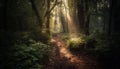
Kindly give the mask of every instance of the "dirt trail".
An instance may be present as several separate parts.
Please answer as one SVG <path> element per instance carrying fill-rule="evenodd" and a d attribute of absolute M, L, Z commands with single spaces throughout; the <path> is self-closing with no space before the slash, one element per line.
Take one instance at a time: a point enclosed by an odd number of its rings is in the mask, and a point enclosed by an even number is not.
<path fill-rule="evenodd" d="M 103 69 L 99 67 L 102 67 L 94 60 L 88 57 L 89 56 L 81 55 L 77 56 L 70 52 L 69 49 L 68 49 L 64 46 L 66 46 L 66 43 L 61 40 L 60 37 L 53 37 L 51 40 L 52 45 L 54 46 L 52 52 L 51 51 L 51 56 L 49 60 L 49 62 L 46 69 Z"/>

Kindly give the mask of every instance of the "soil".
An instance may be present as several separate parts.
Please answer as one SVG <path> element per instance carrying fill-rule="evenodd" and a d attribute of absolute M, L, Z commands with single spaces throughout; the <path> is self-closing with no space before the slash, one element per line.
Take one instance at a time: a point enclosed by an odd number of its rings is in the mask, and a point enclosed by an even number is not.
<path fill-rule="evenodd" d="M 51 40 L 51 44 L 53 47 L 51 52 L 50 55 L 49 63 L 47 65 L 46 69 L 102 69 L 101 63 L 100 65 L 95 59 L 94 59 L 89 56 L 90 55 L 84 54 L 77 54 L 79 55 L 74 54 L 67 48 L 66 47 L 66 42 L 61 39 L 60 36 L 54 36 Z"/>

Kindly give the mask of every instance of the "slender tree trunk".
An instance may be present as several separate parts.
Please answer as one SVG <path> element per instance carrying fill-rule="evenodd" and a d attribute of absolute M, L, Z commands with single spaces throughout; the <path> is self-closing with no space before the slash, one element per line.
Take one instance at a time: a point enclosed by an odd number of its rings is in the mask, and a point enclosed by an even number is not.
<path fill-rule="evenodd" d="M 117 25 L 116 25 L 118 21 L 119 16 L 118 12 L 120 11 L 118 9 L 119 5 L 118 4 L 119 0 L 110 0 L 110 6 L 111 4 L 110 11 L 110 16 L 109 29 L 109 34 L 116 33 L 118 29 L 116 29 L 117 27 Z"/>
<path fill-rule="evenodd" d="M 31 4 L 32 4 L 32 8 L 35 13 L 36 16 L 39 23 L 40 28 L 42 28 L 42 23 L 41 16 L 40 15 L 34 2 L 34 0 L 30 0 Z"/>
<path fill-rule="evenodd" d="M 7 14 L 8 4 L 8 0 L 5 0 L 4 3 L 3 12 L 4 10 L 3 20 L 4 18 L 3 22 L 2 26 L 3 24 L 3 29 L 6 31 L 8 31 L 8 24 L 7 20 L 8 22 L 7 18 Z"/>
<path fill-rule="evenodd" d="M 106 25 L 105 16 L 103 16 L 103 32 L 107 33 L 106 32 Z"/>
<path fill-rule="evenodd" d="M 64 16 L 61 10 L 60 12 L 60 18 L 63 29 L 63 33 L 68 33 L 68 26 L 67 28 L 68 24 L 67 26 L 67 21 L 66 21 Z"/>
<path fill-rule="evenodd" d="M 89 10 L 89 6 L 88 5 L 89 1 L 87 0 L 85 0 L 85 22 L 84 27 L 86 36 L 87 35 L 89 35 L 89 16 L 90 18 Z"/>
<path fill-rule="evenodd" d="M 78 3 L 77 8 L 78 12 L 78 16 L 80 28 L 80 32 L 84 32 L 84 22 L 85 24 L 84 19 L 84 10 L 83 6 Z"/>
<path fill-rule="evenodd" d="M 47 0 L 47 16 L 46 14 L 47 18 L 46 25 L 47 31 L 46 31 L 49 35 L 50 33 L 50 11 L 49 13 L 50 9 L 50 0 Z"/>
<path fill-rule="evenodd" d="M 108 34 L 111 34 L 111 28 L 112 16 L 112 0 L 110 0 L 110 17 L 108 27 Z"/>

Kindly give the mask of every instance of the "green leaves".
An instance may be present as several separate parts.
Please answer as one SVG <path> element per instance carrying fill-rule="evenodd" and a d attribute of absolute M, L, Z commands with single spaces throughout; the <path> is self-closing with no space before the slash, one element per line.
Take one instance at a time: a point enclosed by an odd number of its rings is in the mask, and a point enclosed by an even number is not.
<path fill-rule="evenodd" d="M 16 44 L 14 45 L 12 50 L 13 50 L 11 59 L 7 62 L 12 64 L 10 65 L 15 65 L 11 68 L 13 69 L 17 69 L 15 68 L 20 69 L 35 69 L 33 68 L 37 69 L 41 69 L 45 66 L 44 65 L 48 60 L 49 56 L 50 46 L 42 43 L 41 42 L 37 42 L 33 44 L 31 44 L 28 46 L 25 44 L 18 44 L 20 45 Z"/>

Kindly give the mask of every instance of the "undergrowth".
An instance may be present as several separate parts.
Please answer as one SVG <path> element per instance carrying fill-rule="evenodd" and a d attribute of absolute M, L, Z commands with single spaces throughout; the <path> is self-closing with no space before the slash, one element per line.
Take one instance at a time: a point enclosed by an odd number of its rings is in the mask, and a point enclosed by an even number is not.
<path fill-rule="evenodd" d="M 27 44 L 23 44 L 17 45 L 16 43 L 13 47 L 15 48 L 11 48 L 11 51 L 7 52 L 6 54 L 6 58 L 7 59 L 3 58 L 3 63 L 2 64 L 4 65 L 1 65 L 7 69 L 11 68 L 12 69 L 43 69 L 44 68 L 44 64 L 48 61 L 49 56 L 50 46 L 42 43 L 40 42 L 36 42 L 38 43 L 32 44 L 29 46 L 25 45 Z"/>
<path fill-rule="evenodd" d="M 119 60 L 120 56 L 120 53 L 119 55 L 120 49 L 120 34 L 113 34 L 109 35 L 104 33 L 95 32 L 97 33 L 94 33 L 88 36 L 83 37 L 82 39 L 81 36 L 76 38 L 71 38 L 67 39 L 67 43 L 68 47 L 72 52 L 76 52 L 76 51 L 80 53 L 81 52 L 86 51 L 87 53 L 88 54 L 92 56 L 102 63 L 103 64 L 104 64 L 108 67 L 110 68 L 108 69 L 119 69 L 120 59 Z M 112 67 L 109 67 L 110 66 Z"/>
<path fill-rule="evenodd" d="M 87 41 L 87 48 L 86 48 L 89 54 L 93 55 L 93 56 L 99 60 L 99 61 L 104 63 L 108 65 L 108 68 L 110 64 L 111 65 L 111 69 L 120 69 L 118 68 L 120 63 L 119 60 L 120 62 L 119 58 L 120 58 L 119 52 L 120 52 L 119 48 L 120 50 L 120 44 L 119 46 L 120 40 L 120 34 L 110 34 L 112 35 L 104 34 L 97 34 L 93 36 L 89 36 L 89 39 Z"/>
<path fill-rule="evenodd" d="M 9 31 L 9 33 L 4 32 L 3 31 L 1 35 L 0 33 L 0 43 L 1 41 L 0 46 L 0 69 L 44 69 L 45 65 L 48 61 L 49 57 L 49 52 L 51 49 L 50 45 L 48 44 L 50 43 L 47 43 L 48 38 L 49 40 L 48 36 L 44 35 L 44 38 L 42 35 L 42 37 L 39 36 L 37 39 L 37 37 L 34 33 L 31 37 L 31 34 L 28 32 L 20 33 L 20 35 L 17 31 L 17 34 L 12 34 L 11 32 L 11 35 Z M 43 40 L 46 40 L 44 41 L 42 41 L 41 42 L 40 37 L 41 39 L 43 37 Z M 34 36 L 36 37 L 33 37 Z"/>

